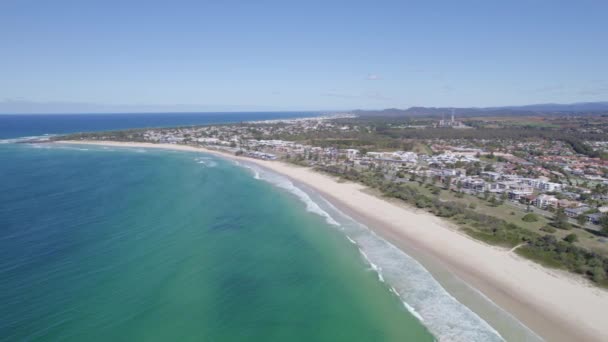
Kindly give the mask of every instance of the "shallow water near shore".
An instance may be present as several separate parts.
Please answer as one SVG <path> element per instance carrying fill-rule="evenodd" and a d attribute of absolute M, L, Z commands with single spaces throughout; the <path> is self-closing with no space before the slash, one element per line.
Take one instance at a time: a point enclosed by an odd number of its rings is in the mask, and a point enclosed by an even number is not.
<path fill-rule="evenodd" d="M 543 341 L 540 337 L 510 314 L 498 306 L 480 292 L 453 274 L 436 260 L 432 260 L 412 248 L 400 249 L 378 235 L 373 230 L 357 221 L 331 203 L 320 194 L 307 186 L 252 163 L 236 161 L 237 165 L 241 165 L 251 169 L 256 179 L 262 179 L 294 193 L 307 204 L 308 210 L 323 216 L 330 225 L 341 232 L 360 252 L 363 258 L 378 275 L 378 279 L 387 286 L 388 290 L 402 300 L 405 307 L 431 330 L 440 340 L 455 341 L 491 341 L 504 339 L 508 341 Z"/>
<path fill-rule="evenodd" d="M 251 172 L 228 161 L 203 154 L 127 148 L 3 144 L 0 148 L 2 181 L 0 196 L 0 340 L 220 340 L 309 341 L 434 340 L 433 335 L 379 279 L 360 254 L 328 220 L 291 192 L 256 178 Z"/>

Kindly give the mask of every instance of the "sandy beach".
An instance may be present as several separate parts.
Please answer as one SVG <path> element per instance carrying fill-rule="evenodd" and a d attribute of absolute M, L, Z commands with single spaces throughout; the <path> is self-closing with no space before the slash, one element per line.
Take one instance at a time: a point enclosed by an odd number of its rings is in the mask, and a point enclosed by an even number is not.
<path fill-rule="evenodd" d="M 373 195 L 363 185 L 338 181 L 332 177 L 315 172 L 310 169 L 280 162 L 238 157 L 213 150 L 180 145 L 163 144 L 85 141 L 63 142 L 64 143 L 153 148 L 206 152 L 234 159 L 246 160 L 286 176 L 319 192 L 336 206 L 380 235 L 407 253 L 414 250 L 422 257 L 421 264 L 432 262 L 448 270 L 481 292 L 547 341 L 608 341 L 608 326 L 603 315 L 608 305 L 608 291 L 594 287 L 583 279 L 558 270 L 549 269 L 522 258 L 506 249 L 490 246 L 472 239 L 461 233 L 450 223 L 423 211 Z"/>

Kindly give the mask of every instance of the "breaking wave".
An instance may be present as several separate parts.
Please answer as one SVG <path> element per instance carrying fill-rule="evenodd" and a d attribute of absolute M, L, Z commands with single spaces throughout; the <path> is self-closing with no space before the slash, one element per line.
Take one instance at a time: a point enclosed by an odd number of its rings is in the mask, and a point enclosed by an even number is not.
<path fill-rule="evenodd" d="M 199 157 L 195 158 L 195 160 L 197 163 L 202 165 L 206 167 L 215 167 L 218 165 L 217 161 L 213 160 L 212 158 L 206 157 Z"/>
<path fill-rule="evenodd" d="M 0 144 L 22 143 L 37 141 L 41 141 L 42 142 L 50 140 L 50 138 L 55 135 L 45 134 L 44 135 L 36 136 L 27 136 L 15 138 L 4 139 L 0 139 Z"/>
<path fill-rule="evenodd" d="M 308 194 L 296 186 L 287 178 L 275 173 L 269 172 L 258 167 L 247 163 L 239 163 L 236 165 L 249 169 L 253 174 L 254 178 L 266 181 L 295 195 L 299 199 L 306 205 L 306 210 L 325 218 L 326 222 L 334 226 L 340 226 L 340 224 L 328 213 L 321 208 L 316 202 L 312 200 Z"/>
<path fill-rule="evenodd" d="M 258 179 L 257 180 L 261 179 L 260 174 L 260 169 L 256 167 L 250 166 L 252 165 L 242 163 L 236 160 L 233 160 L 234 164 L 240 167 L 243 167 L 249 169 L 253 174 L 254 179 Z"/>
<path fill-rule="evenodd" d="M 317 193 L 313 191 L 306 192 L 285 177 L 250 164 L 235 161 L 236 165 L 250 169 L 255 178 L 266 181 L 297 196 L 305 204 L 308 211 L 324 217 L 328 223 L 344 232 L 347 239 L 357 247 L 363 259 L 377 275 L 379 281 L 386 284 L 389 291 L 399 298 L 408 312 L 417 318 L 440 341 L 503 341 L 503 337 L 489 324 L 447 292 L 428 270 L 427 270 L 416 260 L 376 234 L 367 227 L 354 220 L 339 210 Z M 529 331 L 529 340 L 541 340 Z"/>

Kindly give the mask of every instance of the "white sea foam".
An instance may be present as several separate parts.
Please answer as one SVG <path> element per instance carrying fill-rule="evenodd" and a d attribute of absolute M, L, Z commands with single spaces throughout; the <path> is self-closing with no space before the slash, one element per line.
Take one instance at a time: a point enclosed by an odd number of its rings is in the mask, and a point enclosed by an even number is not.
<path fill-rule="evenodd" d="M 247 163 L 238 166 L 246 167 L 251 170 L 255 179 L 260 179 L 268 182 L 293 194 L 306 205 L 306 210 L 325 218 L 327 223 L 335 226 L 339 226 L 339 223 L 334 220 L 329 213 L 320 208 L 318 204 L 312 200 L 308 194 L 296 186 L 288 179 L 282 176 L 262 169 L 256 166 Z"/>
<path fill-rule="evenodd" d="M 424 322 L 424 318 L 412 307 L 406 302 L 404 301 L 402 301 L 403 304 L 407 310 L 419 320 L 419 321 Z M 396 295 L 399 297 L 400 297 L 398 294 Z"/>
<path fill-rule="evenodd" d="M 416 317 L 441 341 L 502 341 L 501 335 L 486 322 L 465 306 L 459 302 L 446 291 L 422 265 L 405 253 L 379 236 L 363 225 L 353 220 L 319 195 L 319 198 L 328 211 L 340 218 L 340 222 L 351 239 L 355 241 L 360 250 L 361 254 L 373 270 L 379 274 L 379 279 L 389 284 L 390 291 L 399 297 L 406 309 Z"/>
<path fill-rule="evenodd" d="M 198 157 L 194 160 L 199 164 L 203 165 L 206 167 L 215 167 L 218 165 L 217 161 L 213 160 L 212 158 L 204 157 Z"/>
<path fill-rule="evenodd" d="M 303 191 L 299 188 L 294 185 L 291 181 L 284 177 L 261 173 L 259 170 L 254 170 L 255 174 L 254 177 L 257 179 L 261 179 L 272 183 L 277 186 L 286 190 L 298 197 L 301 201 L 305 203 L 307 211 L 314 213 L 325 218 L 327 223 L 335 226 L 339 226 L 339 223 L 334 220 L 328 213 L 319 207 L 317 203 L 313 201 L 307 193 Z"/>
<path fill-rule="evenodd" d="M 234 160 L 235 165 L 249 169 L 252 172 L 254 179 L 260 180 L 261 179 L 260 175 L 260 171 L 259 168 L 251 166 L 252 165 L 240 163 L 239 161 Z"/>
<path fill-rule="evenodd" d="M 43 145 L 44 148 L 53 148 L 66 150 L 85 151 L 89 151 L 92 149 L 87 148 L 72 146 L 57 146 Z"/>
<path fill-rule="evenodd" d="M 16 143 L 32 141 L 36 140 L 39 141 L 47 141 L 54 135 L 47 134 L 43 134 L 45 135 L 35 136 L 27 136 L 15 138 L 4 139 L 0 139 L 0 144 L 5 144 Z"/>
<path fill-rule="evenodd" d="M 28 144 L 29 147 L 39 149 L 50 149 L 63 150 L 84 151 L 91 151 L 91 149 L 82 147 L 63 145 L 48 144 L 42 143 L 44 144 L 36 144 L 32 143 L 34 144 Z M 93 149 L 96 150 L 98 149 Z"/>
<path fill-rule="evenodd" d="M 359 251 L 360 253 L 368 264 L 370 265 L 371 269 L 372 270 L 377 274 L 379 281 L 383 282 L 384 283 L 385 281 L 383 276 L 382 275 L 381 268 L 372 262 L 367 255 L 363 250 L 359 248 Z"/>
<path fill-rule="evenodd" d="M 503 341 L 502 336 L 485 321 L 447 292 L 432 275 L 417 261 L 390 243 L 380 237 L 374 232 L 351 218 L 336 208 L 321 196 L 315 192 L 308 193 L 297 187 L 287 178 L 248 164 L 235 162 L 236 165 L 252 170 L 256 179 L 262 179 L 292 193 L 305 203 L 308 211 L 326 218 L 327 222 L 344 231 L 348 240 L 357 247 L 367 264 L 377 273 L 379 281 L 384 282 L 388 285 L 390 291 L 400 299 L 406 309 L 429 329 L 439 341 Z M 528 329 L 529 341 L 541 340 Z M 521 324 L 522 330 L 527 328 Z"/>

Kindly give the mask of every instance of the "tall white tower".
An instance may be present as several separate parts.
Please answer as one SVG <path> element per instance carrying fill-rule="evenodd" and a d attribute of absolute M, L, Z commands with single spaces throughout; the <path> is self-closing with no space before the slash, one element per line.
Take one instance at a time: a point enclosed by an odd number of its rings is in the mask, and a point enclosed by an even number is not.
<path fill-rule="evenodd" d="M 454 109 L 452 109 L 451 114 L 451 120 L 452 124 L 453 124 L 455 120 L 454 115 Z"/>

